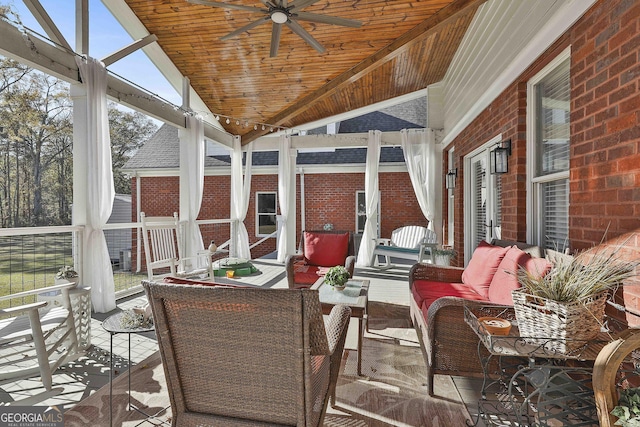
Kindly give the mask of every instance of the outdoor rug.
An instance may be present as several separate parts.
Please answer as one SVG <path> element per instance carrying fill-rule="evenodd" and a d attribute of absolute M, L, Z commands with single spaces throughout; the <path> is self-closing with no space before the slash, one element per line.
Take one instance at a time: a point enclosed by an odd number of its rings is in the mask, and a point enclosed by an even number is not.
<path fill-rule="evenodd" d="M 396 306 L 370 306 L 370 313 L 380 315 L 382 309 L 386 315 L 402 314 L 402 316 L 370 320 L 369 329 L 363 342 L 362 377 L 356 376 L 357 352 L 349 342 L 343 358 L 343 364 L 338 382 L 335 407 L 329 406 L 324 427 L 406 426 L 464 426 L 469 415 L 450 377 L 446 376 L 436 376 L 435 389 L 437 396 L 432 398 L 428 396 L 426 370 L 414 329 L 408 327 L 408 318 L 404 316 L 405 308 L 400 308 L 401 313 L 394 313 Z M 123 373 L 113 383 L 113 408 L 114 426 L 159 425 L 159 420 L 170 421 L 169 403 L 159 352 L 132 368 L 131 393 L 131 403 L 139 407 L 147 414 L 161 413 L 158 418 L 145 421 L 146 416 L 138 412 L 127 410 L 127 372 Z M 109 386 L 107 385 L 65 413 L 65 426 L 109 426 Z"/>

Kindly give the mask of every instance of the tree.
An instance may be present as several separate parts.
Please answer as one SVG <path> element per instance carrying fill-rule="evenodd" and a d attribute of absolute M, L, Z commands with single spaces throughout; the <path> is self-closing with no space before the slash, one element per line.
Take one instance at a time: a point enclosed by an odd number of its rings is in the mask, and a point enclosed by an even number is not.
<path fill-rule="evenodd" d="M 121 171 L 121 169 L 137 150 L 156 132 L 157 128 L 153 122 L 146 116 L 138 112 L 128 112 L 117 108 L 117 104 L 113 103 L 109 103 L 109 111 L 108 111 L 112 152 L 112 157 L 114 180 L 116 193 L 125 194 L 131 194 L 131 182 Z"/>
<path fill-rule="evenodd" d="M 65 82 L 14 62 L 0 59 L 0 214 L 3 227 L 38 226 L 70 224 L 73 195 L 73 144 L 72 105 L 69 95 L 69 85 Z M 114 103 L 110 103 L 108 112 L 112 147 L 113 170 L 116 192 L 130 194 L 130 183 L 120 170 L 124 164 L 155 131 L 156 127 L 150 119 L 140 113 L 123 111 Z"/>

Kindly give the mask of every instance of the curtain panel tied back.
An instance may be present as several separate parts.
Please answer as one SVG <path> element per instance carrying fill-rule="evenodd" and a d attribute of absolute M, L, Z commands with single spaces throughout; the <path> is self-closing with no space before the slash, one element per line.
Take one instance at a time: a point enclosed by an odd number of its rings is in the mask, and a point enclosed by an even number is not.
<path fill-rule="evenodd" d="M 360 267 L 369 266 L 372 258 L 373 252 L 375 248 L 375 240 L 378 236 L 379 223 L 377 225 L 379 197 L 379 183 L 378 178 L 380 151 L 381 151 L 381 131 L 369 131 L 366 162 L 365 179 L 366 220 L 358 254 L 356 265 Z"/>
<path fill-rule="evenodd" d="M 401 130 L 401 143 L 407 168 L 414 191 L 419 205 L 423 214 L 428 221 L 428 229 L 434 231 L 435 205 L 436 159 L 435 139 L 433 130 L 429 129 L 416 129 L 406 130 Z"/>
<path fill-rule="evenodd" d="M 184 241 L 185 257 L 196 257 L 199 251 L 204 249 L 203 239 L 198 225 L 196 222 L 202 203 L 204 184 L 204 126 L 201 118 L 189 114 L 186 118 L 186 130 L 180 130 L 180 196 L 181 200 L 180 207 L 180 221 L 185 224 Z M 193 267 L 204 267 L 204 265 L 198 265 Z"/>
<path fill-rule="evenodd" d="M 236 223 L 235 231 L 236 249 L 236 256 L 245 259 L 251 259 L 251 254 L 249 246 L 249 236 L 244 222 L 247 214 L 250 196 L 252 172 L 252 151 L 253 143 L 249 143 L 246 147 L 246 154 L 244 180 L 242 170 L 242 159 L 243 155 L 240 137 L 236 136 L 233 142 L 233 150 L 231 154 L 231 208 L 232 218 Z"/>
<path fill-rule="evenodd" d="M 114 282 L 110 257 L 103 229 L 111 214 L 115 193 L 112 168 L 112 159 L 107 106 L 107 72 L 103 63 L 93 58 L 76 58 L 82 81 L 86 87 L 87 97 L 87 133 L 86 137 L 87 149 L 87 218 L 84 255 L 83 281 L 91 287 L 92 304 L 96 312 L 104 313 L 116 309 Z"/>

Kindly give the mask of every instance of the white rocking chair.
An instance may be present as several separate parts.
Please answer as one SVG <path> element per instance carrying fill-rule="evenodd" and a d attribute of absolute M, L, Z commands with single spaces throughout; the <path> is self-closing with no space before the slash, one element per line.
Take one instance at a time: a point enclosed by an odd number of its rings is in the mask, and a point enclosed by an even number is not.
<path fill-rule="evenodd" d="M 62 365 L 79 357 L 84 353 L 79 348 L 69 293 L 70 289 L 75 287 L 75 283 L 68 283 L 27 291 L 0 297 L 0 301 L 22 299 L 46 292 L 61 291 L 63 306 L 54 307 L 45 301 L 29 303 L 0 310 L 0 315 L 15 316 L 0 320 L 0 384 L 20 379 L 31 378 L 39 375 L 44 386 L 45 392 L 23 399 L 7 403 L 7 405 L 31 405 L 62 392 L 63 388 L 53 388 L 53 380 L 52 373 Z"/>
<path fill-rule="evenodd" d="M 147 217 L 144 212 L 140 212 L 147 272 L 150 281 L 169 275 L 177 277 L 193 277 L 207 275 L 213 278 L 213 273 L 210 253 L 202 250 L 196 257 L 182 257 L 182 242 L 178 214 L 174 212 L 172 217 Z M 163 269 L 169 268 L 169 273 L 154 274 L 154 270 Z"/>
<path fill-rule="evenodd" d="M 420 263 L 426 260 L 433 264 L 434 262 L 434 250 L 437 246 L 437 238 L 436 233 L 422 226 L 405 226 L 394 230 L 391 235 L 390 239 L 381 238 L 376 240 L 376 245 L 370 263 L 371 266 L 384 269 L 391 267 L 390 257 L 411 260 Z M 381 266 L 378 265 L 378 256 L 383 256 L 386 263 Z"/>

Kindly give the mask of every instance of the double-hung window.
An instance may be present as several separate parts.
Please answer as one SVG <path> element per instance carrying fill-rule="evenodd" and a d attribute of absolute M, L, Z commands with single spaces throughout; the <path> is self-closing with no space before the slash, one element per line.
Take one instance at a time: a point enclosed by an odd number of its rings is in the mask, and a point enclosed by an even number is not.
<path fill-rule="evenodd" d="M 568 243 L 570 119 L 570 58 L 568 49 L 528 82 L 527 116 L 528 142 L 528 232 L 531 241 L 543 247 L 562 251 Z"/>
<path fill-rule="evenodd" d="M 256 192 L 256 235 L 259 237 L 265 237 L 276 231 L 277 225 L 276 217 L 277 207 L 277 198 L 275 192 Z"/>

